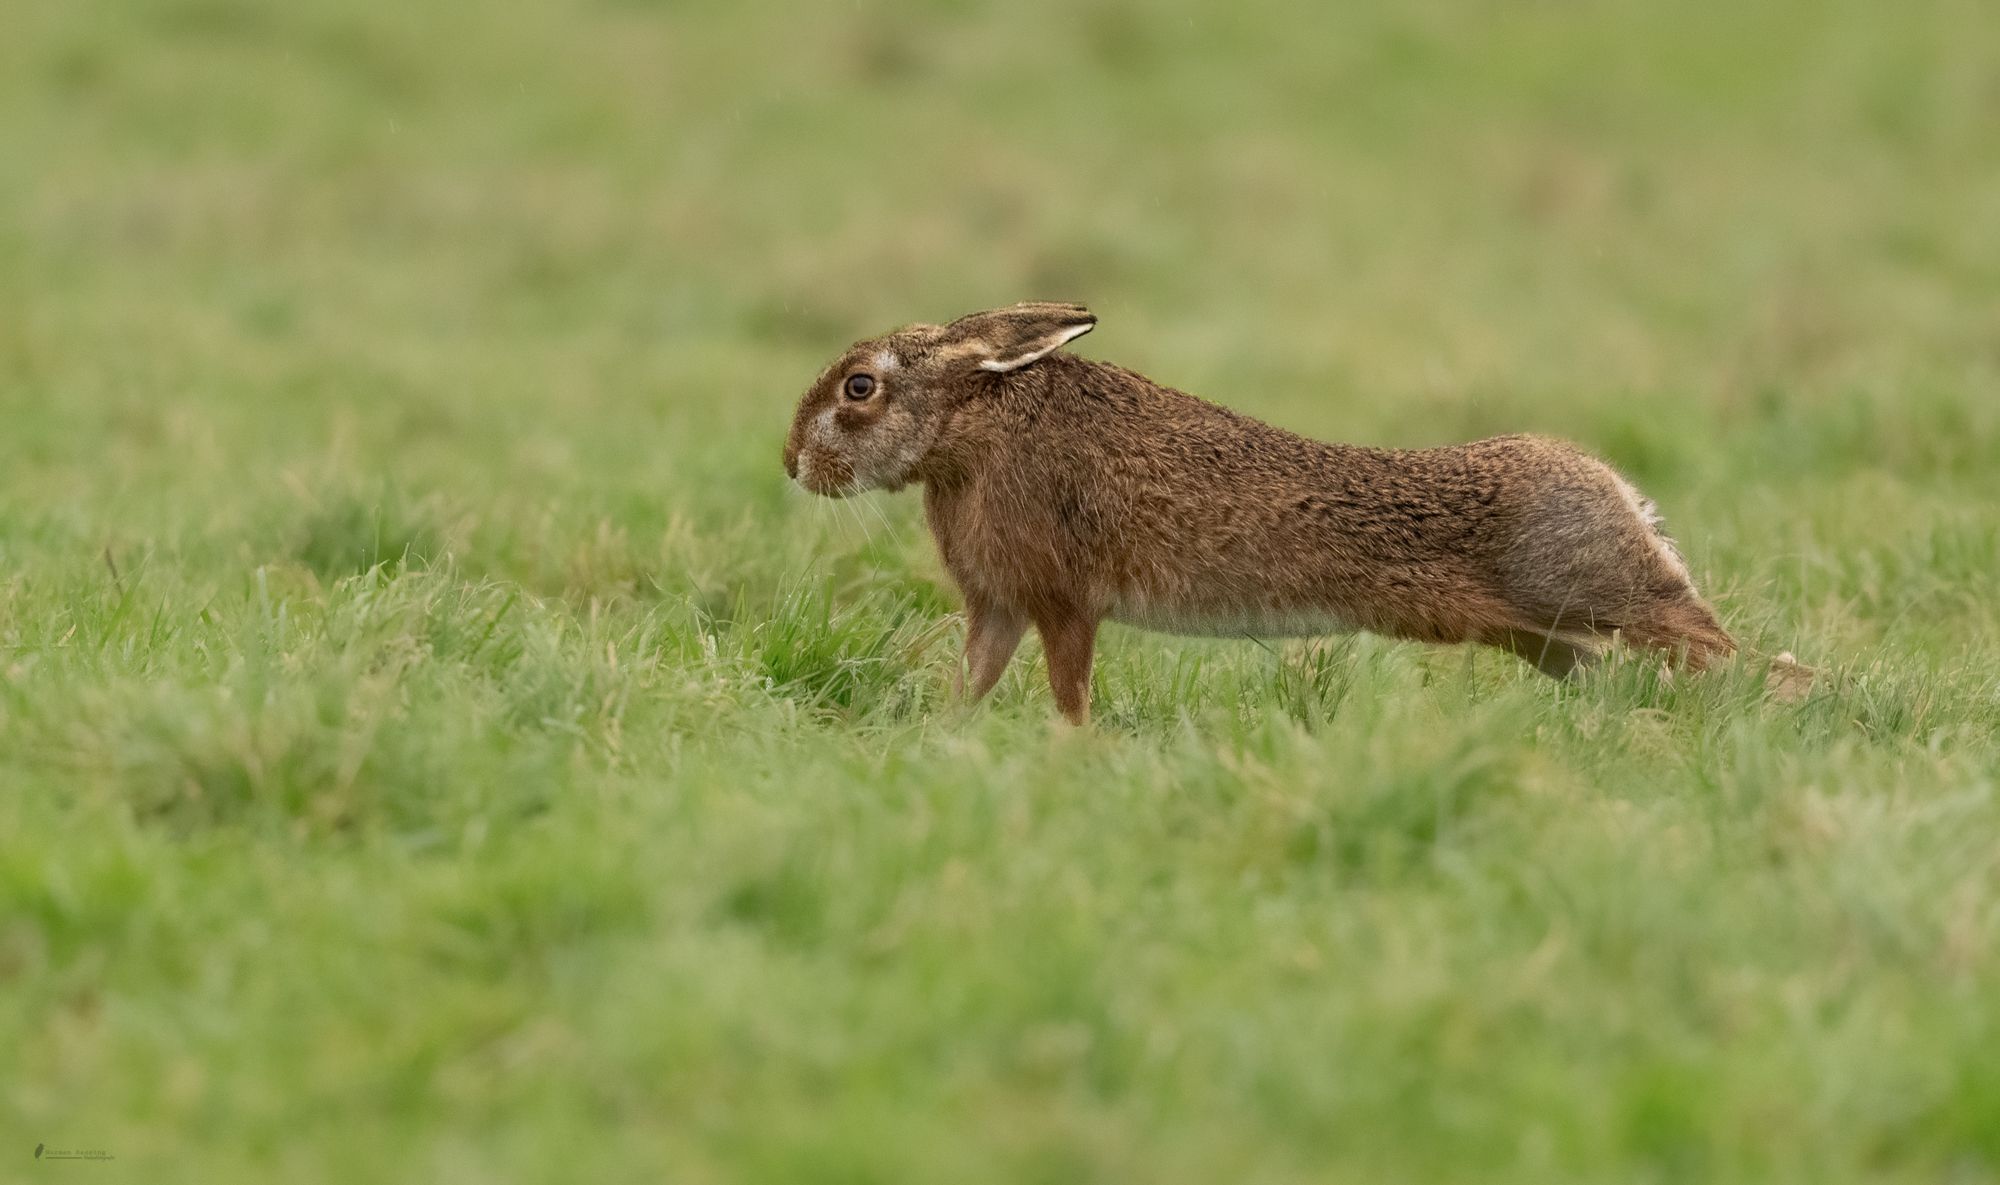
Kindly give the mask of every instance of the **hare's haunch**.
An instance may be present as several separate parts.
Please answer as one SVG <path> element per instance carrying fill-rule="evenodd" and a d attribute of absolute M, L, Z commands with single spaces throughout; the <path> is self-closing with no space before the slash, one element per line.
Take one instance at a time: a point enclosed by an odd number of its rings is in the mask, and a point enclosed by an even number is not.
<path fill-rule="evenodd" d="M 1736 646 L 1701 598 L 1649 502 L 1607 465 L 1558 440 L 1517 435 L 1428 450 L 1394 451 L 1314 442 L 1059 347 L 1093 328 L 1096 318 L 1080 305 L 1030 303 L 969 315 L 943 327 L 921 324 L 853 345 L 803 395 L 784 450 L 786 469 L 806 490 L 830 496 L 923 483 L 927 518 L 944 563 L 965 596 L 969 624 L 964 679 L 976 698 L 992 688 L 1030 623 L 1042 637 L 1057 705 L 1072 722 L 1085 721 L 1095 632 L 1104 618 L 1171 633 L 1272 636 L 1363 630 L 1433 643 L 1478 642 L 1511 650 L 1550 675 L 1565 676 L 1602 656 L 1615 634 L 1697 669 L 1732 654 Z"/>

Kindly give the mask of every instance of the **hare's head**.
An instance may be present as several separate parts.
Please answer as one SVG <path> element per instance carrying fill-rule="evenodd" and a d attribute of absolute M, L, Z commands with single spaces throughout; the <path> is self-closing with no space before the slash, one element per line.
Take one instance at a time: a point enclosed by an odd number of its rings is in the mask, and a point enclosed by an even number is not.
<path fill-rule="evenodd" d="M 855 344 L 820 375 L 802 398 L 784 449 L 785 470 L 808 491 L 838 497 L 877 488 L 898 489 L 918 478 L 922 464 L 936 446 L 950 411 L 985 387 L 984 379 L 1032 364 L 1095 326 L 1095 317 L 1082 305 L 1031 302 L 969 315 L 944 326 L 919 324 Z"/>

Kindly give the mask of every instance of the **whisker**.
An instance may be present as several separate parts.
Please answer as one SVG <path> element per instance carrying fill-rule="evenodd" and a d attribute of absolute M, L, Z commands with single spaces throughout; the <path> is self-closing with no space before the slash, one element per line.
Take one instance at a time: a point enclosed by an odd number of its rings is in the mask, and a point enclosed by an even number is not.
<path fill-rule="evenodd" d="M 895 527 L 884 511 L 879 500 L 871 496 L 865 499 L 866 506 L 884 526 L 885 532 L 893 538 L 895 534 Z"/>
<path fill-rule="evenodd" d="M 874 544 L 872 532 L 857 503 L 860 499 L 856 497 L 851 497 L 843 500 L 856 526 L 860 529 L 867 544 L 871 549 Z"/>

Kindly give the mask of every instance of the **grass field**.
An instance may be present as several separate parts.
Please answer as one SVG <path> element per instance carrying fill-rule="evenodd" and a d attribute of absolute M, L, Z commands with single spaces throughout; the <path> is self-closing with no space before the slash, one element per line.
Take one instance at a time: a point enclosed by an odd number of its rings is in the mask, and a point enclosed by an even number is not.
<path fill-rule="evenodd" d="M 0 0 L 0 1181 L 1978 1182 L 2000 1179 L 2000 19 L 1980 0 L 1499 3 L 776 3 Z M 912 494 L 837 505 L 789 489 L 777 454 L 798 393 L 854 337 L 1025 298 L 1083 300 L 1103 319 L 1081 350 L 1320 438 L 1413 447 L 1526 429 L 1572 437 L 1656 496 L 1704 587 L 1739 638 L 1827 673 L 1803 703 L 1771 702 L 1753 665 L 1673 682 L 1635 661 L 1561 687 L 1502 654 L 1345 638 L 1285 644 L 1167 639 L 1106 627 L 1089 732 L 1058 728 L 1032 641 L 987 706 L 945 702 L 961 626 Z M 35 1145 L 115 1156 L 94 1166 L 33 1159 Z"/>

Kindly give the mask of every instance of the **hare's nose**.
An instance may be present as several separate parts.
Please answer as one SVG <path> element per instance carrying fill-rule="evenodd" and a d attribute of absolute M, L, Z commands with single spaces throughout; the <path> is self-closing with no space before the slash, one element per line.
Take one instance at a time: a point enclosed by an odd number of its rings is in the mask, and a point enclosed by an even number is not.
<path fill-rule="evenodd" d="M 797 454 L 794 450 L 786 449 L 784 456 L 784 464 L 788 477 L 796 480 L 798 472 Z"/>

